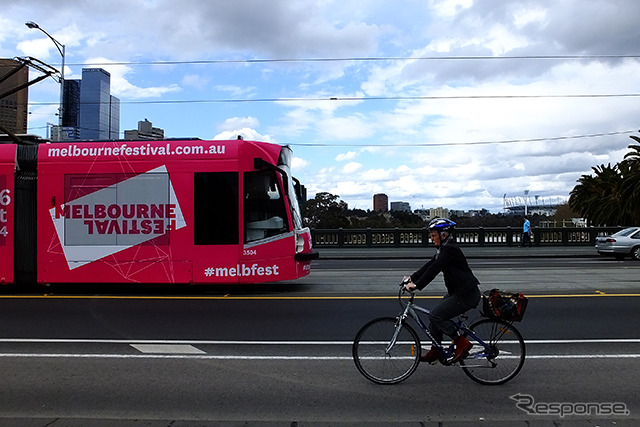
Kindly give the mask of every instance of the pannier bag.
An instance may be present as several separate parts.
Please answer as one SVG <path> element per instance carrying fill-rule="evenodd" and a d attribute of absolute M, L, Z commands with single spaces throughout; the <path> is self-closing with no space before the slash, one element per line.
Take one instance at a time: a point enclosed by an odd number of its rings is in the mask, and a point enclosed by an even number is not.
<path fill-rule="evenodd" d="M 524 315 L 528 302 L 528 298 L 523 295 L 523 293 L 512 293 L 502 292 L 497 289 L 492 289 L 492 290 L 485 292 L 483 296 L 483 311 L 485 316 L 492 317 L 496 317 L 508 321 L 521 321 Z"/>

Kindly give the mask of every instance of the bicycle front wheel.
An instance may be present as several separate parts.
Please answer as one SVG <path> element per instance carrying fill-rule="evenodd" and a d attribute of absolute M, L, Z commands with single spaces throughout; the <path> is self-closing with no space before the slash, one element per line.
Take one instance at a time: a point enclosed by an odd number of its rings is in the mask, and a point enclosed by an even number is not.
<path fill-rule="evenodd" d="M 526 352 L 524 340 L 518 330 L 510 323 L 497 319 L 483 319 L 473 324 L 470 328 L 480 341 L 473 340 L 473 337 L 468 337 L 474 345 L 470 352 L 469 356 L 460 362 L 463 370 L 467 376 L 479 383 L 487 385 L 496 385 L 503 384 L 512 379 L 519 373 L 523 366 Z"/>
<path fill-rule="evenodd" d="M 379 384 L 396 384 L 408 378 L 418 367 L 421 350 L 419 336 L 412 327 L 404 323 L 398 325 L 395 318 L 388 317 L 375 319 L 363 326 L 355 337 L 352 349 L 353 358 L 358 371 L 369 380 Z"/>

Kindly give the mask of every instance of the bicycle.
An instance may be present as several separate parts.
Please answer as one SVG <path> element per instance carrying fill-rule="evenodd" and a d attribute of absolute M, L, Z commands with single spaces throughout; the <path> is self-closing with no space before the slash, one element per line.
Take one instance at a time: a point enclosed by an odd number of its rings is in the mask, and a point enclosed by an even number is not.
<path fill-rule="evenodd" d="M 415 329 L 406 321 L 411 317 L 440 351 L 440 363 L 446 366 L 452 366 L 451 361 L 455 353 L 454 345 L 443 346 L 433 338 L 427 326 L 420 317 L 419 312 L 429 315 L 429 310 L 414 303 L 415 293 L 411 291 L 408 301 L 403 301 L 404 283 L 401 283 L 398 298 L 403 311 L 396 317 L 385 317 L 374 319 L 363 326 L 356 335 L 352 348 L 353 359 L 358 370 L 364 377 L 377 384 L 396 384 L 410 377 L 418 367 L 422 350 L 420 338 Z M 483 318 L 468 326 L 463 322 L 469 318 L 465 314 L 453 320 L 460 334 L 465 334 L 468 340 L 474 345 L 467 356 L 458 362 L 464 373 L 473 380 L 484 385 L 496 385 L 503 384 L 515 377 L 523 367 L 526 353 L 525 343 L 521 335 L 512 322 L 489 316 L 481 311 Z"/>

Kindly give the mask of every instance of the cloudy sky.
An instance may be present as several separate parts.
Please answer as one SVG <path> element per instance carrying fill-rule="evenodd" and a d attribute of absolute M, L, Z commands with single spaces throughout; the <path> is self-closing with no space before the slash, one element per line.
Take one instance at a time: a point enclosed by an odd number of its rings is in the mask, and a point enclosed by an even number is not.
<path fill-rule="evenodd" d="M 528 194 L 548 202 L 565 201 L 578 178 L 596 165 L 619 162 L 640 128 L 640 2 L 636 0 L 198 0 L 29 0 L 3 0 L 0 16 L 0 57 L 32 56 L 59 67 L 60 55 L 46 35 L 23 24 L 33 20 L 66 46 L 66 78 L 80 78 L 83 67 L 103 67 L 111 73 L 111 93 L 121 99 L 121 134 L 146 118 L 165 130 L 166 137 L 232 138 L 236 135 L 293 146 L 296 161 L 293 172 L 308 188 L 310 197 L 323 190 L 340 196 L 352 208 L 371 209 L 374 193 L 386 193 L 391 201 L 407 201 L 414 208 L 486 209 L 501 213 L 504 195 L 513 199 Z M 51 79 L 30 88 L 29 133 L 45 135 L 47 123 L 55 123 L 60 87 Z"/>

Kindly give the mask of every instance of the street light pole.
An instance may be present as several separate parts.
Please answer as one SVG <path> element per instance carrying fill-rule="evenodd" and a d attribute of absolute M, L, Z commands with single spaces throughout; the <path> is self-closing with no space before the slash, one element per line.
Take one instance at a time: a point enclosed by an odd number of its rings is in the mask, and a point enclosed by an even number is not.
<path fill-rule="evenodd" d="M 65 45 L 61 43 L 53 37 L 36 23 L 32 21 L 29 21 L 24 24 L 31 29 L 38 29 L 50 38 L 58 50 L 61 55 L 62 60 L 61 73 L 61 78 L 60 82 L 61 86 L 60 90 L 59 113 L 59 128 L 58 136 L 60 136 L 62 131 L 63 121 L 63 112 L 64 90 L 64 79 L 65 57 Z"/>

